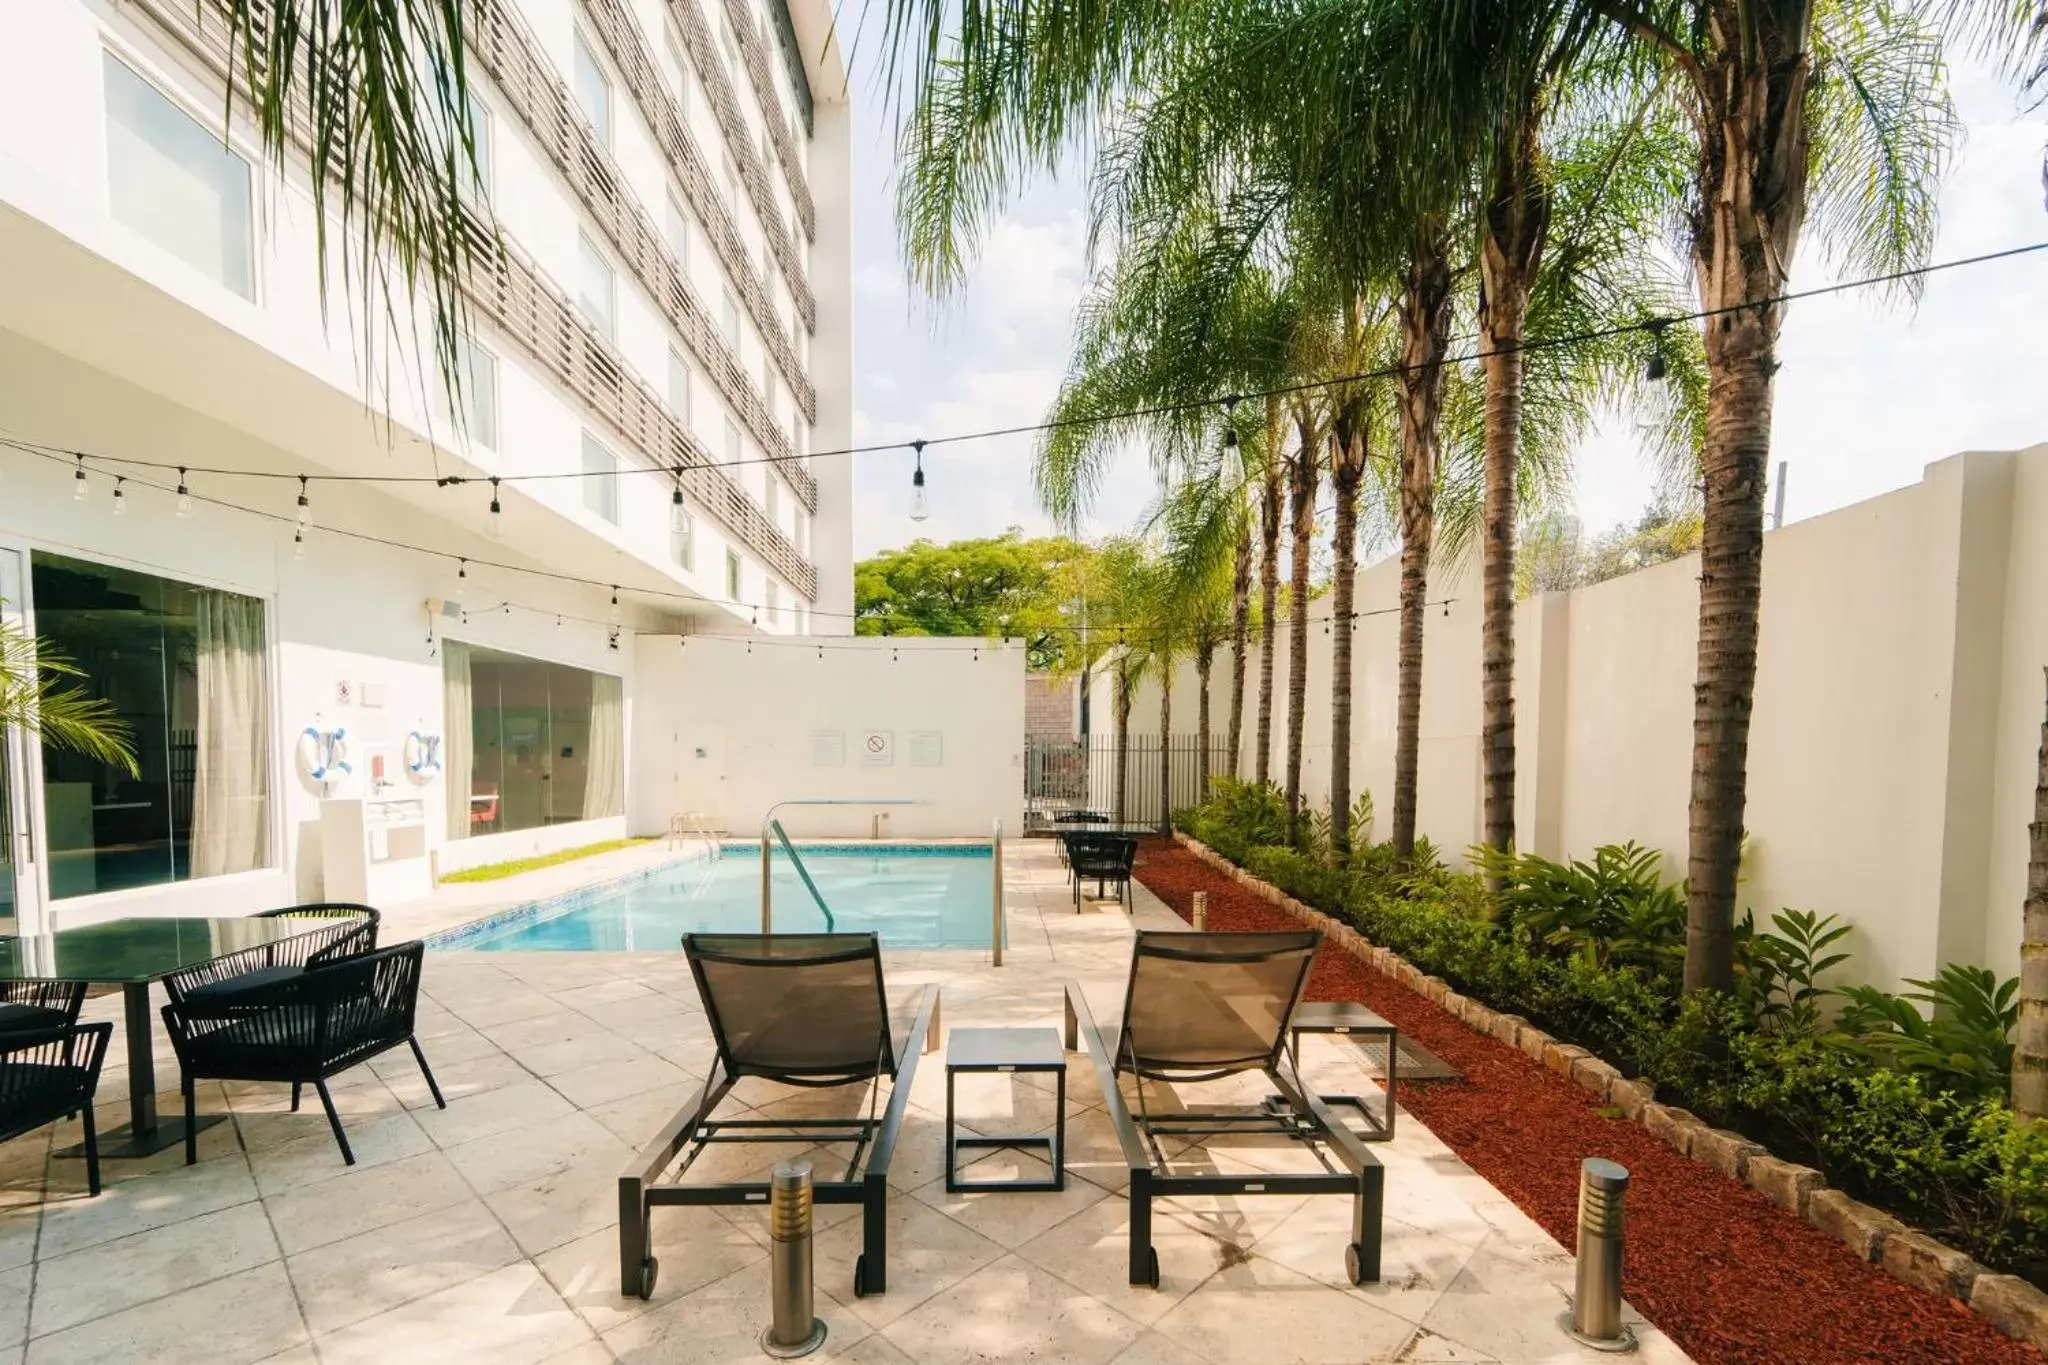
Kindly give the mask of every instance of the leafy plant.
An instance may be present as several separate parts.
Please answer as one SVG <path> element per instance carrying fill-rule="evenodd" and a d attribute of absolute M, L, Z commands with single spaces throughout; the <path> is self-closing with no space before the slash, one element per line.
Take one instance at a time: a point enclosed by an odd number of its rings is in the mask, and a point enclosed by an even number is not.
<path fill-rule="evenodd" d="M 2004 1095 L 2008 1090 L 2012 1058 L 2011 1034 L 2018 1018 L 2017 977 L 2000 982 L 1988 968 L 1951 963 L 1934 980 L 1908 980 L 1917 990 L 1896 995 L 1871 986 L 1851 986 L 1841 993 L 1848 1002 L 1836 1024 L 1843 1044 L 1902 1072 L 1922 1077 L 1936 1088 L 1971 1096 Z"/>
<path fill-rule="evenodd" d="M 1534 946 L 1552 953 L 1578 956 L 1598 967 L 1633 966 L 1658 974 L 1674 973 L 1683 962 L 1686 906 L 1682 883 L 1666 883 L 1659 877 L 1660 854 L 1632 843 L 1598 847 L 1591 861 L 1556 862 L 1537 855 L 1474 851 L 1483 870 L 1501 879 L 1501 904 L 1508 921 Z"/>
<path fill-rule="evenodd" d="M 1819 1032 L 1823 1002 L 1838 992 L 1817 984 L 1819 976 L 1849 959 L 1849 953 L 1827 951 L 1853 931 L 1835 915 L 1787 909 L 1773 915 L 1774 932 L 1752 933 L 1738 959 L 1750 1009 L 1760 1027 L 1787 1036 L 1809 1037 Z"/>

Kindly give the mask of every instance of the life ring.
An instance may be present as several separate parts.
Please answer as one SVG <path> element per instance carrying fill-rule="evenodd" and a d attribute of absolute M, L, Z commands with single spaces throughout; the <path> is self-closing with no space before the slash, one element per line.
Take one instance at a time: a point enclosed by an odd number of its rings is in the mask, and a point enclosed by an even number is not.
<path fill-rule="evenodd" d="M 314 726 L 307 726 L 297 740 L 297 758 L 310 780 L 325 784 L 334 783 L 353 771 L 347 759 L 346 729 L 323 731 Z"/>
<path fill-rule="evenodd" d="M 403 748 L 403 759 L 408 773 L 416 783 L 425 784 L 441 773 L 443 765 L 440 756 L 442 736 L 415 730 L 407 735 Z"/>

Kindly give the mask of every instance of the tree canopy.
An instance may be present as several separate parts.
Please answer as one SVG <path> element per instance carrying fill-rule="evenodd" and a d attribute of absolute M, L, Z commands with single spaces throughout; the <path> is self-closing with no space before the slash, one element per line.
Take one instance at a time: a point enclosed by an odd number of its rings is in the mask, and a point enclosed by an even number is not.
<path fill-rule="evenodd" d="M 861 635 L 1015 637 L 1025 642 L 1031 669 L 1057 671 L 1081 666 L 1079 603 L 1091 588 L 1089 572 L 1097 551 L 1082 542 L 1064 537 L 1028 538 L 1014 527 L 1001 536 L 938 544 L 922 539 L 859 562 L 855 569 L 855 632 Z"/>

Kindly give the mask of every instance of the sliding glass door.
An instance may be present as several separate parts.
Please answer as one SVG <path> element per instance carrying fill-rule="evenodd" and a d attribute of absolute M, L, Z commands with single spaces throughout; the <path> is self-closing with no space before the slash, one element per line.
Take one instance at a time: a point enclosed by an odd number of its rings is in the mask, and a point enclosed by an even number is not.
<path fill-rule="evenodd" d="M 23 735 L 15 728 L 0 723 L 0 934 L 35 933 L 43 927 L 39 899 L 40 891 L 26 769 L 27 751 Z M 0 628 L 7 633 L 9 662 L 27 660 L 24 611 L 25 585 L 20 556 L 16 551 L 0 547 Z"/>

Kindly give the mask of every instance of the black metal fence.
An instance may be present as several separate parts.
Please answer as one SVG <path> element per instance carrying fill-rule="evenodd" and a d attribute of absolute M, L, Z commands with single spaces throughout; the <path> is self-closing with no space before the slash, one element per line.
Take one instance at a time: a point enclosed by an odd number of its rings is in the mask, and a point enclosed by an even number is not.
<path fill-rule="evenodd" d="M 1199 736 L 1192 734 L 1158 734 L 1130 734 L 1122 747 L 1122 781 L 1119 785 L 1119 747 L 1113 735 L 1096 734 L 1081 742 L 1028 736 L 1026 750 L 1026 833 L 1049 828 L 1060 813 L 1086 809 L 1122 822 L 1164 827 L 1172 810 L 1194 805 L 1202 798 L 1202 754 Z M 1220 732 L 1209 739 L 1209 775 L 1230 775 L 1230 755 Z"/>

